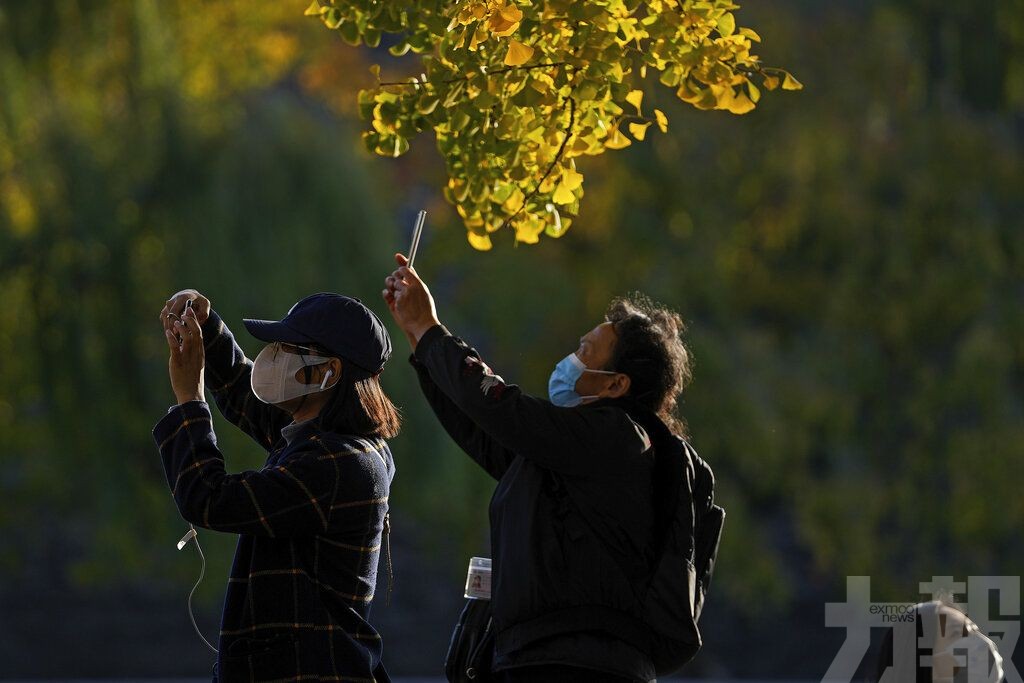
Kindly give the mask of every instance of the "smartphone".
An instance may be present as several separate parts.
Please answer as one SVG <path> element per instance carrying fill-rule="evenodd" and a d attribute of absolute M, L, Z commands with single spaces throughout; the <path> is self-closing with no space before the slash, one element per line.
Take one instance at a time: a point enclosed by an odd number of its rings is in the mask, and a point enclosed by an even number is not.
<path fill-rule="evenodd" d="M 181 316 L 179 317 L 172 313 L 171 315 L 184 324 L 185 316 L 188 310 L 192 308 L 192 299 L 187 300 Z M 183 344 L 183 339 L 181 335 L 175 334 L 179 347 Z"/>
<path fill-rule="evenodd" d="M 420 210 L 418 214 L 414 229 L 411 246 L 408 255 L 407 263 L 409 267 L 413 267 L 417 252 L 425 220 L 426 214 L 426 210 Z"/>

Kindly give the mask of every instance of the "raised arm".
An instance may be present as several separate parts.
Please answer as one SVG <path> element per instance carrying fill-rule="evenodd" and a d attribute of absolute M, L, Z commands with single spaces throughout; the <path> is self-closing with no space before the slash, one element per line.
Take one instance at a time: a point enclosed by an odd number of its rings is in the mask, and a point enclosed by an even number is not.
<path fill-rule="evenodd" d="M 625 412 L 615 407 L 598 405 L 569 408 L 558 407 L 545 400 L 526 394 L 516 385 L 507 383 L 482 360 L 477 352 L 440 325 L 435 325 L 420 337 L 415 352 L 416 358 L 426 367 L 433 382 L 468 419 L 503 447 L 549 469 L 572 475 L 590 476 L 614 473 L 621 465 L 623 456 L 631 452 L 640 453 L 646 448 L 644 438 Z"/>
<path fill-rule="evenodd" d="M 223 457 L 217 445 L 208 404 L 201 401 L 192 401 L 175 406 L 154 428 L 153 435 L 159 449 L 168 484 L 180 513 L 185 520 L 198 526 L 224 532 L 275 537 L 290 536 L 309 536 L 331 531 L 333 504 L 340 490 L 336 459 L 319 452 L 300 453 L 281 465 L 237 474 L 226 474 Z"/>
<path fill-rule="evenodd" d="M 412 355 L 410 361 L 417 373 L 421 389 L 437 418 L 446 431 L 459 447 L 495 479 L 500 479 L 507 470 L 515 456 L 514 452 L 499 443 L 472 420 L 434 383 L 427 368 Z"/>
<path fill-rule="evenodd" d="M 208 385 L 223 416 L 255 440 L 268 451 L 279 438 L 282 428 L 291 422 L 291 414 L 277 407 L 260 401 L 253 392 L 251 386 L 252 361 L 247 358 L 230 331 L 216 312 L 211 310 L 209 318 L 203 326 L 204 343 L 207 355 Z"/>
<path fill-rule="evenodd" d="M 584 476 L 608 474 L 621 465 L 623 455 L 632 451 L 639 453 L 644 449 L 644 440 L 624 411 L 610 406 L 592 405 L 576 408 L 563 408 L 526 394 L 494 373 L 475 350 L 453 336 L 439 323 L 433 298 L 415 270 L 408 267 L 404 256 L 398 254 L 395 258 L 400 267 L 386 279 L 383 295 L 393 316 L 408 337 L 416 358 L 426 369 L 432 383 L 466 418 L 503 448 L 553 470 Z"/>
<path fill-rule="evenodd" d="M 253 364 L 246 356 L 221 318 L 212 308 L 208 299 L 195 290 L 183 290 L 170 298 L 161 313 L 164 329 L 180 335 L 181 331 L 174 329 L 175 320 L 184 314 L 186 300 L 193 300 L 192 309 L 196 322 L 200 325 L 205 359 L 206 382 L 223 416 L 251 437 L 265 449 L 269 451 L 280 436 L 281 428 L 291 422 L 291 415 L 279 408 L 262 402 L 253 394 L 250 381 Z"/>

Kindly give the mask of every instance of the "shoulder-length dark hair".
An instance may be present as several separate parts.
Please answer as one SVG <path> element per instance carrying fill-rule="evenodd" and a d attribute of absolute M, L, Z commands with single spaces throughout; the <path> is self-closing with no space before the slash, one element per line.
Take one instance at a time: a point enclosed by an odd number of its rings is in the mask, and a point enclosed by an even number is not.
<path fill-rule="evenodd" d="M 692 377 L 692 357 L 682 338 L 685 326 L 680 316 L 666 307 L 655 303 L 642 294 L 635 293 L 612 300 L 605 317 L 613 324 L 617 338 L 611 361 L 607 369 L 628 375 L 631 381 L 629 395 L 639 403 L 657 414 L 672 432 L 683 438 L 687 438 L 687 426 L 685 420 L 676 414 L 678 397 Z"/>
<path fill-rule="evenodd" d="M 331 390 L 329 398 L 316 419 L 319 427 L 324 431 L 366 437 L 393 438 L 400 432 L 401 415 L 399 410 L 386 395 L 379 381 L 379 374 L 371 375 L 350 363 L 344 358 L 325 349 L 314 345 L 314 349 L 326 355 L 337 357 L 342 361 L 341 378 Z"/>

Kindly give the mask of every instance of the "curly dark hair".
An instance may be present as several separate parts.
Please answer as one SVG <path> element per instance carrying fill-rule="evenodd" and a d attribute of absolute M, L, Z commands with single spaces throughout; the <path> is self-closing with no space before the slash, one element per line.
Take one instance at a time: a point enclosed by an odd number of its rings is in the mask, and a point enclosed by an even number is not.
<path fill-rule="evenodd" d="M 692 378 L 692 357 L 681 337 L 686 328 L 682 319 L 677 313 L 637 292 L 612 300 L 605 319 L 613 324 L 617 338 L 611 361 L 606 369 L 628 375 L 631 381 L 629 395 L 640 404 L 656 413 L 669 428 L 680 437 L 687 438 L 687 426 L 685 420 L 676 414 L 678 396 Z"/>

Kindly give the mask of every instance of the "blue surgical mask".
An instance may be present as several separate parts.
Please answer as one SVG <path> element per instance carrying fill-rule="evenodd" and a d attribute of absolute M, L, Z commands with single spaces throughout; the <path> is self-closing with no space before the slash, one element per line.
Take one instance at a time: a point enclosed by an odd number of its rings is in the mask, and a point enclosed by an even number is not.
<path fill-rule="evenodd" d="M 562 407 L 576 407 L 586 400 L 600 398 L 596 395 L 586 396 L 580 396 L 575 389 L 576 384 L 584 372 L 588 372 L 604 374 L 618 374 L 613 372 L 588 369 L 575 353 L 571 353 L 556 365 L 549 379 L 549 398 L 553 404 Z"/>

